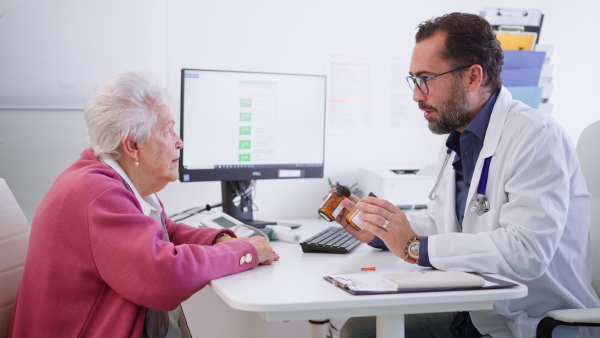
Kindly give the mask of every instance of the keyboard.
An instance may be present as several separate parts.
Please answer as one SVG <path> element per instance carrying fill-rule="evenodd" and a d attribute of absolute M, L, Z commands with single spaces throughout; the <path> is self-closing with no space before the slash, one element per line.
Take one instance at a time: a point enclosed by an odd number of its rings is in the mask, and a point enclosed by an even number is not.
<path fill-rule="evenodd" d="M 360 243 L 360 241 L 353 237 L 341 227 L 333 226 L 324 230 L 302 242 L 300 244 L 302 248 L 303 252 L 316 252 L 339 253 L 347 253 Z"/>

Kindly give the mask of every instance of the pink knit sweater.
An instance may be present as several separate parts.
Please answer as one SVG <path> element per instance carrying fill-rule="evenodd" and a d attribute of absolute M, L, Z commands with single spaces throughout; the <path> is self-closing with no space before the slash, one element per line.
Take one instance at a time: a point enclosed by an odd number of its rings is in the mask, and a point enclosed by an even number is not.
<path fill-rule="evenodd" d="M 240 257 L 248 253 L 258 258 L 256 248 L 246 241 L 231 241 L 215 245 L 210 245 L 221 230 L 193 227 L 173 222 L 163 213 L 171 242 L 162 241 L 163 229 L 161 224 L 151 217 L 143 215 L 139 203 L 114 170 L 101 163 L 89 148 L 82 153 L 80 159 L 59 176 L 40 204 L 34 217 L 23 278 L 13 310 L 9 337 L 141 337 L 146 308 L 153 308 L 165 311 L 172 310 L 207 284 L 210 280 L 249 269 L 257 265 L 258 259 L 240 265 Z"/>

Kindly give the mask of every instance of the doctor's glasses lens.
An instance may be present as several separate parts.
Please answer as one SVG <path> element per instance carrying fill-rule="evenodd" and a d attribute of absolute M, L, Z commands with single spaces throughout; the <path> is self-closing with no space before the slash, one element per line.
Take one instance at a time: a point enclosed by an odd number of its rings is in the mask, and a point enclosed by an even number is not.
<path fill-rule="evenodd" d="M 425 79 L 418 77 L 411 76 L 407 76 L 406 79 L 411 90 L 413 91 L 417 88 L 424 94 L 428 94 L 429 90 L 427 85 L 427 81 Z"/>

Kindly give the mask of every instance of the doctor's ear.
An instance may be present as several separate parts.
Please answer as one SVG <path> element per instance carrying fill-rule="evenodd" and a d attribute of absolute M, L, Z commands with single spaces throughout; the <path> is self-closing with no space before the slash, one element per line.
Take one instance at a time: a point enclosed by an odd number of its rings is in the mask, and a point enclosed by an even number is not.
<path fill-rule="evenodd" d="M 469 92 L 474 92 L 478 90 L 481 86 L 483 82 L 483 69 L 480 65 L 476 64 L 475 64 L 470 67 L 469 67 L 467 71 L 467 75 L 469 79 L 468 86 Z"/>

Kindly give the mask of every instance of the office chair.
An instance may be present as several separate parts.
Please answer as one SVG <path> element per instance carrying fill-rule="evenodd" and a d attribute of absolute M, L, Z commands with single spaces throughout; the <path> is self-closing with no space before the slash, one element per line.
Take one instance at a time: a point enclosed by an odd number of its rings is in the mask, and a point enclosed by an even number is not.
<path fill-rule="evenodd" d="M 600 144 L 600 121 L 597 121 L 585 128 L 581 135 L 577 145 L 577 152 L 586 182 L 591 198 L 590 246 L 592 259 L 592 285 L 597 294 L 600 295 L 600 151 L 597 149 Z M 539 338 L 546 337 L 550 338 L 555 327 L 560 325 L 583 326 L 600 326 L 600 308 L 593 308 L 591 309 L 572 309 L 549 311 L 544 319 L 541 320 L 537 327 L 536 336 Z"/>
<path fill-rule="evenodd" d="M 22 276 L 25 262 L 29 239 L 30 226 L 26 218 L 9 188 L 4 179 L 0 179 L 0 285 L 0 338 L 5 338 L 8 334 L 8 330 L 12 308 Z"/>

